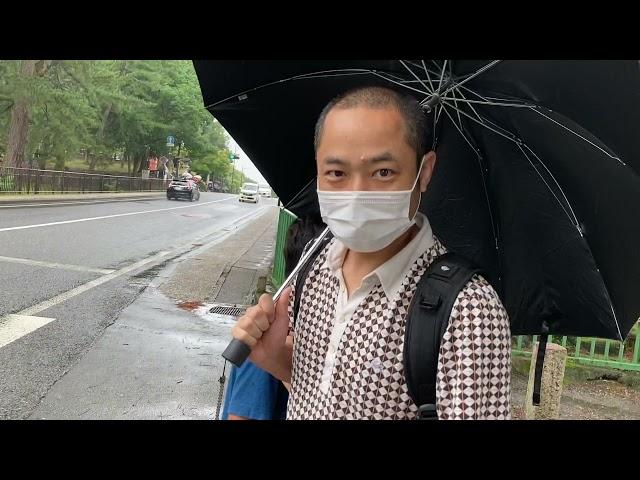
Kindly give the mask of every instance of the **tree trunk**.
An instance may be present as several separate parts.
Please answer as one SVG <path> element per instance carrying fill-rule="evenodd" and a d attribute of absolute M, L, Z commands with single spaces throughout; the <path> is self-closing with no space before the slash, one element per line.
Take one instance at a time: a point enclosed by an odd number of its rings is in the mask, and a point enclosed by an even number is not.
<path fill-rule="evenodd" d="M 19 167 L 23 165 L 25 158 L 29 119 L 29 104 L 31 99 L 28 95 L 24 95 L 14 101 L 11 117 L 11 121 L 7 143 L 7 166 Z M 41 76 L 45 75 L 52 62 L 45 60 L 23 60 L 21 66 L 21 70 L 20 75 L 24 80 L 28 80 L 36 75 Z"/>
<path fill-rule="evenodd" d="M 95 153 L 89 157 L 89 166 L 88 170 L 91 172 L 95 171 L 95 168 L 97 163 L 99 159 L 98 155 Z"/>
<path fill-rule="evenodd" d="M 104 141 L 104 133 L 105 129 L 110 113 L 112 109 L 113 105 L 112 103 L 109 103 L 103 115 L 102 121 L 99 133 L 99 139 L 102 144 Z"/>
<path fill-rule="evenodd" d="M 134 176 L 137 176 L 138 173 L 140 173 L 142 164 L 143 156 L 139 154 L 135 154 L 137 155 L 134 155 L 134 166 L 133 173 L 134 171 Z"/>
<path fill-rule="evenodd" d="M 54 169 L 57 170 L 64 170 L 65 166 L 65 159 L 64 155 L 56 154 L 54 158 L 55 158 L 55 164 Z"/>

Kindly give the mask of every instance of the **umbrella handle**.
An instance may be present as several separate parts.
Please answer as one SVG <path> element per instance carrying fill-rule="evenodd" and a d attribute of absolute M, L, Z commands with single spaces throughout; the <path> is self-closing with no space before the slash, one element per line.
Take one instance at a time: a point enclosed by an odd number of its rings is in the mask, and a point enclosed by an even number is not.
<path fill-rule="evenodd" d="M 234 338 L 228 345 L 222 354 L 225 359 L 232 363 L 237 367 L 240 367 L 251 353 L 251 349 L 246 344 L 239 340 Z"/>
<path fill-rule="evenodd" d="M 295 277 L 301 268 L 319 247 L 322 243 L 323 239 L 329 234 L 329 229 L 327 226 L 310 248 L 302 257 L 296 266 L 273 296 L 274 304 L 286 288 Z M 224 358 L 232 363 L 237 367 L 240 367 L 251 353 L 251 348 L 238 339 L 233 339 L 228 345 L 222 354 Z"/>

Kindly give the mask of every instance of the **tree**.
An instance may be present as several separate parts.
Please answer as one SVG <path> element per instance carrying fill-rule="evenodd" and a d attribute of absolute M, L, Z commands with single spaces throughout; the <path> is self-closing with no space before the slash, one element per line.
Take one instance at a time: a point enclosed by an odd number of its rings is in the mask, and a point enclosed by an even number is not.
<path fill-rule="evenodd" d="M 30 167 L 36 162 L 40 168 L 45 168 L 47 160 L 54 159 L 56 168 L 62 169 L 67 158 L 83 147 L 87 150 L 95 146 L 94 136 L 99 124 L 99 116 L 96 108 L 98 101 L 89 78 L 91 67 L 90 62 L 55 61 L 51 64 L 46 76 L 40 81 L 38 90 L 32 90 L 32 124 L 29 136 Z"/>
<path fill-rule="evenodd" d="M 40 76 L 45 74 L 48 68 L 50 61 L 40 60 L 23 60 L 20 67 L 19 80 L 14 90 L 14 95 L 12 103 L 11 120 L 7 142 L 7 153 L 6 165 L 12 167 L 21 167 L 24 161 L 25 151 L 27 140 L 29 116 L 29 109 L 33 98 L 30 94 L 30 90 L 33 85 L 32 79 L 37 75 Z"/>
<path fill-rule="evenodd" d="M 173 135 L 182 146 L 179 156 L 192 158 L 192 168 L 218 176 L 229 175 L 231 167 L 222 159 L 227 155 L 227 139 L 223 128 L 203 107 L 199 85 L 191 61 L 134 61 L 130 60 L 70 61 L 34 61 L 0 61 L 0 154 L 4 153 L 5 165 L 27 164 L 44 168 L 53 160 L 56 169 L 64 168 L 66 161 L 82 152 L 89 172 L 112 162 L 117 151 L 127 163 L 129 173 L 134 175 L 142 170 L 149 155 L 177 155 L 177 148 L 168 148 L 165 143 L 167 135 Z"/>

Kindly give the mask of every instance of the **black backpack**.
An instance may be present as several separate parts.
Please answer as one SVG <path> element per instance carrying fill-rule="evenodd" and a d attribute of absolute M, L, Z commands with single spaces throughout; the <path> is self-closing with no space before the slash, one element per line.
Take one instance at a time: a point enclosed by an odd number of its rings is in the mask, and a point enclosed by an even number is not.
<path fill-rule="evenodd" d="M 425 271 L 418 284 L 410 305 L 405 324 L 404 357 L 404 370 L 409 394 L 418 408 L 418 418 L 437 420 L 436 399 L 436 390 L 438 358 L 441 341 L 448 325 L 453 305 L 460 291 L 474 274 L 481 273 L 480 269 L 463 257 L 453 252 L 448 252 L 435 259 Z M 315 259 L 332 238 L 330 232 L 299 272 L 296 283 L 298 286 L 303 284 L 310 271 Z M 294 323 L 299 311 L 302 288 L 296 288 L 294 302 Z"/>

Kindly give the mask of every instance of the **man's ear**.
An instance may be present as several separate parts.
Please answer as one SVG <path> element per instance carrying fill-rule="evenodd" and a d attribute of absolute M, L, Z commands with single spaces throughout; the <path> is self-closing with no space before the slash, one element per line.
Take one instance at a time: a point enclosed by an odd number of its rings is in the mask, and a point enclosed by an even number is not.
<path fill-rule="evenodd" d="M 420 191 L 425 192 L 430 181 L 431 180 L 436 161 L 436 155 L 435 151 L 431 151 L 423 156 L 422 163 L 422 168 L 420 174 Z"/>

